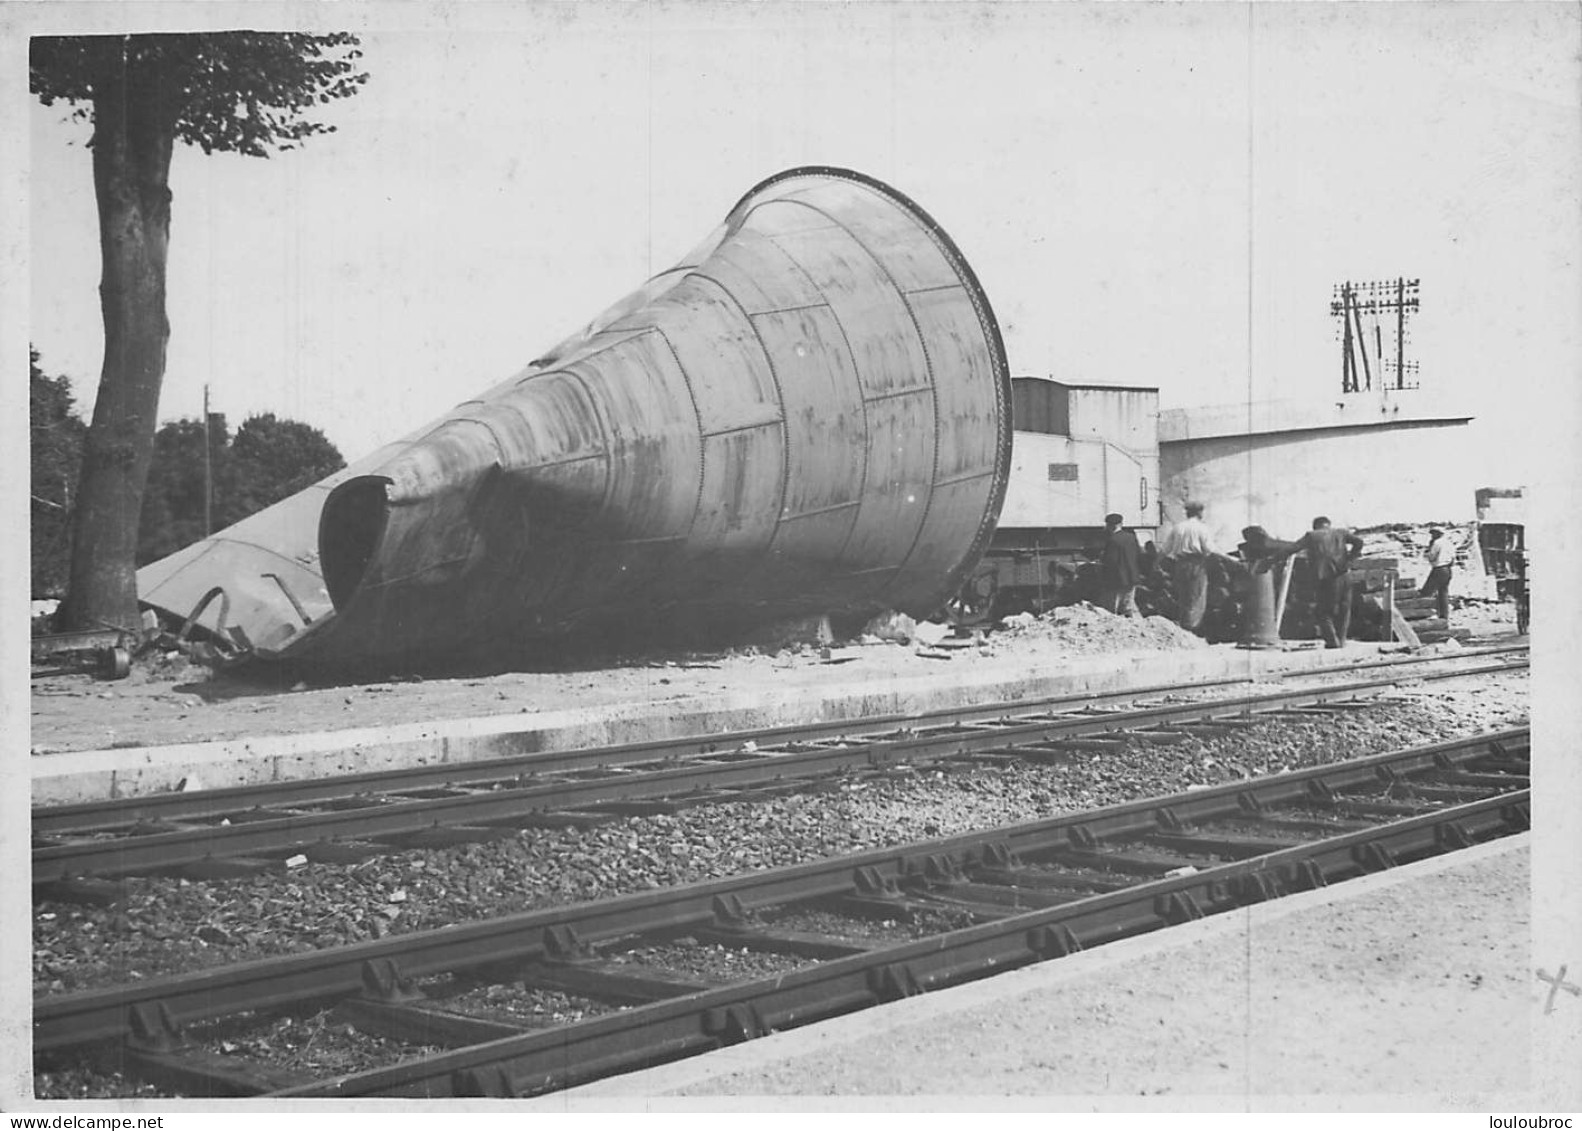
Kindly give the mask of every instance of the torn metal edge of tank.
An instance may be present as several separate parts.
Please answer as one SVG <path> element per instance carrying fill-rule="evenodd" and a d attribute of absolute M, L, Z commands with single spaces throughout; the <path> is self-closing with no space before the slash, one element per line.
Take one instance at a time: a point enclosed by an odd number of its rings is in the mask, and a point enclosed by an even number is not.
<path fill-rule="evenodd" d="M 805 614 L 899 610 L 926 615 L 953 593 L 992 537 L 1010 473 L 1009 371 L 998 325 L 977 277 L 940 226 L 911 200 L 877 180 L 848 170 L 809 165 L 771 176 L 744 195 L 721 226 L 678 266 L 660 274 L 517 375 L 318 484 L 138 573 L 143 602 L 180 619 L 215 585 L 226 589 L 228 620 L 263 658 L 414 666 L 431 657 L 487 652 L 596 625 L 602 632 L 673 616 L 739 626 Z M 199 623 L 218 629 L 219 609 L 208 608 Z"/>

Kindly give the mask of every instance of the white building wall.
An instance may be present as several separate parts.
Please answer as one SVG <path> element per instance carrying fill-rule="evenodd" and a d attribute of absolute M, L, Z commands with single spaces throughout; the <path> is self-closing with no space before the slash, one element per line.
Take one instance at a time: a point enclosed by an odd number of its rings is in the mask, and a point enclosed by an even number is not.
<path fill-rule="evenodd" d="M 1294 539 L 1309 528 L 1313 517 L 1326 514 L 1337 526 L 1360 527 L 1396 522 L 1468 522 L 1476 519 L 1473 475 L 1466 470 L 1461 448 L 1465 420 L 1431 422 L 1385 423 L 1315 430 L 1171 440 L 1161 443 L 1165 521 L 1181 519 L 1185 501 L 1200 501 L 1222 551 L 1230 551 L 1240 540 L 1243 526 L 1261 525 L 1277 538 Z"/>

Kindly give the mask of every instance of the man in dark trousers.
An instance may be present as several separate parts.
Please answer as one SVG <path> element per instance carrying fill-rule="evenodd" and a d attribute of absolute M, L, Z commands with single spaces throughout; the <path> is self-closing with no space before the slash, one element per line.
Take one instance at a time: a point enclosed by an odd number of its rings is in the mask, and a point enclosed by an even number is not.
<path fill-rule="evenodd" d="M 1426 560 L 1430 567 L 1429 575 L 1419 591 L 1419 597 L 1435 597 L 1438 616 L 1449 624 L 1449 596 L 1448 589 L 1452 575 L 1456 549 L 1454 544 L 1442 529 L 1435 527 L 1430 530 L 1431 541 L 1426 554 Z"/>
<path fill-rule="evenodd" d="M 1315 617 L 1327 648 L 1341 648 L 1348 634 L 1352 603 L 1349 565 L 1363 550 L 1363 541 L 1347 529 L 1332 527 L 1328 517 L 1320 516 L 1313 520 L 1312 529 L 1294 543 L 1270 542 L 1266 557 L 1261 560 L 1257 568 L 1263 569 L 1297 552 L 1306 552 L 1316 587 Z"/>
<path fill-rule="evenodd" d="M 1139 565 L 1140 549 L 1135 533 L 1123 528 L 1123 515 L 1116 513 L 1106 515 L 1106 535 L 1100 558 L 1101 600 L 1104 608 L 1110 612 L 1131 617 L 1141 617 L 1134 597 L 1140 575 Z"/>

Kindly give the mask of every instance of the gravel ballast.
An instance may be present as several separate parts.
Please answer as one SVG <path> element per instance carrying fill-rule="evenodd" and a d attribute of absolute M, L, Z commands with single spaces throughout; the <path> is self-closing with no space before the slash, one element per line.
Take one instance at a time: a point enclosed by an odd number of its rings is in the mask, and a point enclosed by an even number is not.
<path fill-rule="evenodd" d="M 34 991 L 56 994 L 268 956 L 305 951 L 529 910 L 776 867 L 1093 808 L 1521 724 L 1527 719 L 1527 673 L 1516 671 L 1405 687 L 1398 693 L 1410 702 L 1309 719 L 1278 719 L 1233 736 L 1192 738 L 1165 747 L 1131 739 L 1113 751 L 1082 753 L 1061 767 L 1020 764 L 950 774 L 924 766 L 909 775 L 843 782 L 836 789 L 751 802 L 705 805 L 671 815 L 633 816 L 588 828 L 532 829 L 500 841 L 386 855 L 349 867 L 316 864 L 229 881 L 198 882 L 164 876 L 128 879 L 124 903 L 106 909 L 44 900 L 34 905 Z"/>
<path fill-rule="evenodd" d="M 35 993 L 52 994 L 108 986 L 258 958 L 320 949 L 396 934 L 776 867 L 1082 810 L 1524 724 L 1528 715 L 1528 673 L 1513 671 L 1398 687 L 1400 703 L 1312 718 L 1280 718 L 1228 736 L 1194 736 L 1170 746 L 1129 739 L 1112 750 L 1082 752 L 1058 767 L 1022 763 L 947 772 L 924 765 L 909 773 L 842 781 L 833 788 L 758 801 L 705 805 L 670 815 L 628 817 L 587 828 L 532 829 L 489 843 L 395 853 L 350 867 L 310 864 L 285 872 L 207 883 L 164 877 L 132 877 L 124 902 L 108 909 L 41 900 L 33 906 Z M 308 1068 L 299 1051 L 309 1047 L 344 1072 L 412 1054 L 391 1042 L 367 1041 L 317 1014 L 283 1019 L 280 1033 L 248 1034 L 285 1067 Z M 467 1012 L 516 1014 L 537 1024 L 558 1024 L 589 1015 L 600 1006 L 509 988 L 479 988 L 445 1003 Z M 34 1077 L 39 1098 L 152 1094 L 65 1058 Z M 791 959 L 721 950 L 712 962 L 679 971 L 728 980 L 775 972 Z M 699 949 L 648 948 L 632 960 L 651 966 L 698 961 Z M 912 927 L 885 924 L 876 934 L 912 937 Z M 786 922 L 787 929 L 818 929 L 817 923 Z"/>

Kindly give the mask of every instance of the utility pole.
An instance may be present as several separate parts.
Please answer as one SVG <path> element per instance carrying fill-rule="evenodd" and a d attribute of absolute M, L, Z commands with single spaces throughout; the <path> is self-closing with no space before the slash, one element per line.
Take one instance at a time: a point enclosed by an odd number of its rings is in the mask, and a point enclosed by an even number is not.
<path fill-rule="evenodd" d="M 1341 319 L 1342 371 L 1342 392 L 1349 393 L 1372 388 L 1372 377 L 1367 348 L 1363 315 L 1369 315 L 1375 332 L 1375 357 L 1380 373 L 1380 389 L 1406 389 L 1417 387 L 1415 381 L 1408 382 L 1408 375 L 1417 372 L 1418 364 L 1405 359 L 1406 316 L 1419 309 L 1419 280 L 1400 279 L 1360 283 L 1346 282 L 1335 287 L 1335 296 L 1330 305 L 1331 314 Z M 1387 361 L 1383 351 L 1381 316 L 1395 315 L 1395 357 Z M 1386 370 L 1394 366 L 1394 384 L 1386 380 Z M 1358 374 L 1358 357 L 1361 361 L 1361 381 Z"/>
<path fill-rule="evenodd" d="M 210 431 L 209 386 L 206 382 L 204 388 L 203 411 L 204 433 L 204 516 L 203 531 L 206 538 L 212 531 L 212 463 Z"/>

